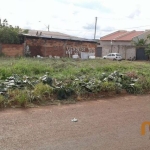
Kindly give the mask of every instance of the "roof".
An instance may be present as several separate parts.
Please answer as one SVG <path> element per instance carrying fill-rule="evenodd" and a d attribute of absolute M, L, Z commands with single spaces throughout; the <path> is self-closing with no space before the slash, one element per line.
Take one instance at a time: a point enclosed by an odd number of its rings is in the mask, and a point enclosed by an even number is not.
<path fill-rule="evenodd" d="M 45 38 L 58 39 L 71 40 L 78 41 L 82 41 L 93 42 L 97 43 L 97 41 L 95 40 L 82 38 L 73 36 L 58 32 L 47 31 L 35 30 L 30 30 L 29 29 L 28 34 L 22 34 L 22 35 L 30 37 L 36 37 Z"/>
<path fill-rule="evenodd" d="M 133 30 L 133 31 L 132 31 L 121 30 L 117 31 L 113 33 L 107 35 L 100 38 L 101 41 L 113 41 L 111 40 L 116 41 L 132 41 L 133 38 L 144 33 L 146 31 L 137 31 Z"/>

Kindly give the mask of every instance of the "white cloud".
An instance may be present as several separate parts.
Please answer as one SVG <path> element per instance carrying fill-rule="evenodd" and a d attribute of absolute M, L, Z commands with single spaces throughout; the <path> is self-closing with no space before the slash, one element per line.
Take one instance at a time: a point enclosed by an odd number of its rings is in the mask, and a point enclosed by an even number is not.
<path fill-rule="evenodd" d="M 37 0 L 12 0 L 14 1 L 6 0 L 0 0 L 0 18 L 7 18 L 10 24 L 14 25 L 18 25 L 23 28 L 42 29 L 47 30 L 46 26 L 50 25 L 50 31 L 56 31 L 66 33 L 71 35 L 83 37 L 88 38 L 93 38 L 94 34 L 94 29 L 95 19 L 96 15 L 98 17 L 97 26 L 97 38 L 104 35 L 119 29 L 124 29 L 133 27 L 137 27 L 146 25 L 150 25 L 149 21 L 150 18 L 148 12 L 149 9 L 148 0 L 139 1 L 131 0 L 122 1 L 120 0 L 112 0 L 114 1 L 108 0 L 41 0 L 43 1 Z M 131 29 L 144 30 L 150 26 L 145 27 L 137 28 L 133 28 Z"/>

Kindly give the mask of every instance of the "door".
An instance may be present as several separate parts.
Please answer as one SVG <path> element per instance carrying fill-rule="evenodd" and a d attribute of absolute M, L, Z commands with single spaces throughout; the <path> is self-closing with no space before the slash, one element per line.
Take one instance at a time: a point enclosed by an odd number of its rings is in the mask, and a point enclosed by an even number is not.
<path fill-rule="evenodd" d="M 102 47 L 97 47 L 96 50 L 96 57 L 102 57 Z"/>
<path fill-rule="evenodd" d="M 145 55 L 145 51 L 144 48 L 140 48 L 136 49 L 136 60 L 148 60 L 148 56 Z"/>

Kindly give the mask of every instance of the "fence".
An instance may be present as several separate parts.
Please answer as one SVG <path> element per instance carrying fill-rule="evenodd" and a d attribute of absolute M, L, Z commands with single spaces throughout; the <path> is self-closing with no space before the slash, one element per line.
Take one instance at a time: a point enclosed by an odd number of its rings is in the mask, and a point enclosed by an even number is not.
<path fill-rule="evenodd" d="M 10 57 L 23 56 L 23 52 L 24 54 L 23 50 L 24 48 L 23 44 L 0 44 L 0 54 L 6 56 Z"/>

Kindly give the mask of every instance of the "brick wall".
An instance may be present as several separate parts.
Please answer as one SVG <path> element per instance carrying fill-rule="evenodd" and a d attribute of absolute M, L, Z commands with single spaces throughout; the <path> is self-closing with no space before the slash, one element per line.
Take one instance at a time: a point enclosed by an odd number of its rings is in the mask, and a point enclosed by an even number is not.
<path fill-rule="evenodd" d="M 82 51 L 83 52 L 91 52 L 95 53 L 95 50 L 97 46 L 97 43 L 91 42 L 77 41 L 73 41 L 53 39 L 37 39 L 33 39 L 27 36 L 25 41 L 27 46 L 28 44 L 31 52 L 31 56 L 35 56 L 40 55 L 46 57 L 51 56 L 49 55 L 53 56 L 68 57 L 74 54 L 76 54 L 80 55 Z"/>
<path fill-rule="evenodd" d="M 23 56 L 23 45 L 21 44 L 2 44 L 1 47 L 1 53 L 5 55 L 6 56 L 12 57 L 19 56 Z"/>

